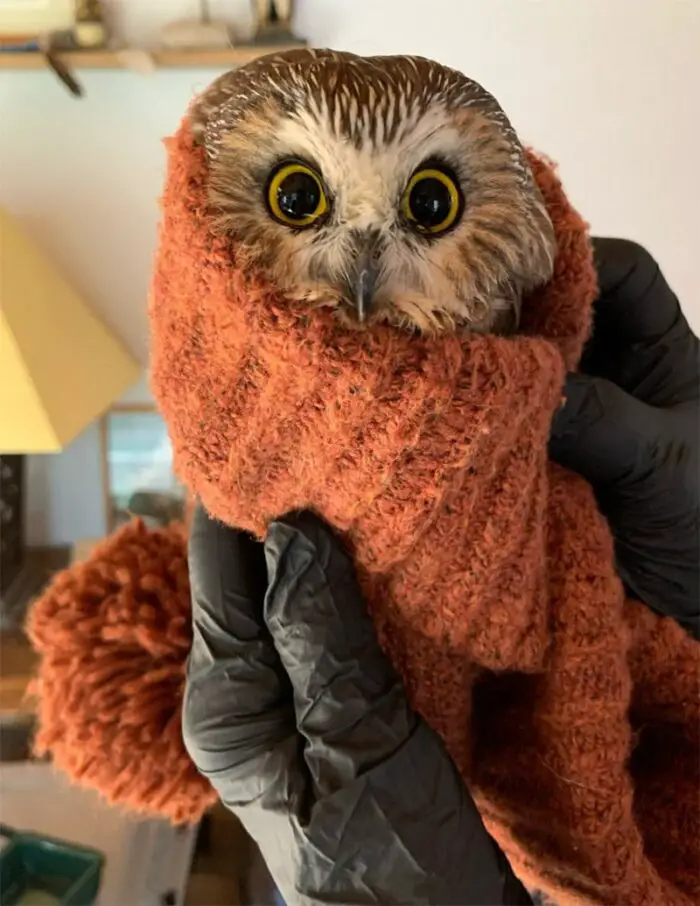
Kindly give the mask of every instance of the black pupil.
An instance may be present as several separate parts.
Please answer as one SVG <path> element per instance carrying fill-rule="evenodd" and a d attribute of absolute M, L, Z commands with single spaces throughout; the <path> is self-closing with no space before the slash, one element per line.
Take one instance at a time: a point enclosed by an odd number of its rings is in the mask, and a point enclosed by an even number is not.
<path fill-rule="evenodd" d="M 279 186 L 277 192 L 277 202 L 282 213 L 287 217 L 293 220 L 303 220 L 316 212 L 321 202 L 321 190 L 315 179 L 309 174 L 302 172 L 295 172 L 285 177 Z"/>
<path fill-rule="evenodd" d="M 412 216 L 419 225 L 429 229 L 438 226 L 447 219 L 451 211 L 451 196 L 448 187 L 439 179 L 432 177 L 426 177 L 415 184 L 410 193 L 409 204 Z"/>

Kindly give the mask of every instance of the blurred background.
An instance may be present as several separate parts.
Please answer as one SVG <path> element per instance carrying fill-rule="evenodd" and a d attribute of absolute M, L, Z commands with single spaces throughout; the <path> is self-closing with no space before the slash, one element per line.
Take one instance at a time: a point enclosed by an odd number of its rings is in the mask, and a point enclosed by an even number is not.
<path fill-rule="evenodd" d="M 256 4 L 241 0 L 0 0 L 0 412 L 0 482 L 2 677 L 2 804 L 11 803 L 13 823 L 95 846 L 107 858 L 101 904 L 164 904 L 193 903 L 273 902 L 253 851 L 241 836 L 236 838 L 249 880 L 245 894 L 217 884 L 212 860 L 217 838 L 229 853 L 233 831 L 222 814 L 204 828 L 179 834 L 158 824 L 114 815 L 110 809 L 26 762 L 26 738 L 12 733 L 30 713 L 24 695 L 34 660 L 15 630 L 28 603 L 56 569 L 85 555 L 97 541 L 136 512 L 155 525 L 179 515 L 184 494 L 173 477 L 169 441 L 149 394 L 146 304 L 164 169 L 163 137 L 174 132 L 191 98 L 222 71 L 267 50 L 271 41 L 300 42 L 369 54 L 408 53 L 432 57 L 477 79 L 498 98 L 523 140 L 556 162 L 569 196 L 597 234 L 637 239 L 656 256 L 697 332 L 700 328 L 700 273 L 698 265 L 700 34 L 700 0 L 378 0 L 296 0 L 290 22 L 266 26 L 252 14 Z M 192 882 L 193 853 L 207 882 Z M 142 865 L 144 881 L 135 881 L 136 865 Z"/>

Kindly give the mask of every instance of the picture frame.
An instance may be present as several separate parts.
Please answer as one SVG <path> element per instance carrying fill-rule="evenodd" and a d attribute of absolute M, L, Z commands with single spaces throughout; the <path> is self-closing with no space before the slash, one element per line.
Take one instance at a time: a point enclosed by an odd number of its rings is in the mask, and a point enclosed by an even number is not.
<path fill-rule="evenodd" d="M 186 490 L 173 474 L 173 453 L 166 426 L 159 412 L 150 404 L 124 404 L 111 407 L 101 419 L 102 468 L 107 532 L 111 533 L 135 517 L 140 517 L 151 527 L 159 527 L 184 518 L 187 499 Z"/>

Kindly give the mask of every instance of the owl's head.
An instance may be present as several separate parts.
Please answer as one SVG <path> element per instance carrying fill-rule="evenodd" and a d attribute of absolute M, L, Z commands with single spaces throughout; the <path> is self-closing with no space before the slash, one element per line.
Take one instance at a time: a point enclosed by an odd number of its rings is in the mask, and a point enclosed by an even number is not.
<path fill-rule="evenodd" d="M 361 326 L 381 321 L 426 332 L 459 328 L 507 333 L 517 328 L 521 296 L 550 279 L 555 251 L 554 231 L 520 142 L 497 101 L 479 85 L 458 72 L 428 60 L 407 56 L 363 57 L 332 51 L 297 50 L 266 57 L 222 76 L 194 102 L 189 116 L 195 138 L 204 145 L 209 165 L 209 199 L 216 228 L 228 234 L 248 261 L 289 298 L 308 300 L 310 305 L 332 306 L 347 324 Z"/>

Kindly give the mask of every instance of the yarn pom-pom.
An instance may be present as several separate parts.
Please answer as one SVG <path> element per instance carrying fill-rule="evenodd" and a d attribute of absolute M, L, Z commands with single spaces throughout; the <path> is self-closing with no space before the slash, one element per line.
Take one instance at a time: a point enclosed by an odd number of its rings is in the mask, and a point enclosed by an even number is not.
<path fill-rule="evenodd" d="M 108 801 L 148 815 L 166 817 L 176 823 L 196 821 L 217 798 L 209 783 L 198 774 L 185 749 L 181 734 L 181 712 L 186 660 L 191 644 L 190 596 L 184 526 L 178 525 L 151 531 L 135 520 L 96 547 L 86 561 L 59 573 L 30 611 L 26 630 L 41 660 L 32 690 L 38 701 L 38 730 L 35 743 L 38 754 L 50 754 L 55 765 L 78 784 L 98 790 Z"/>

